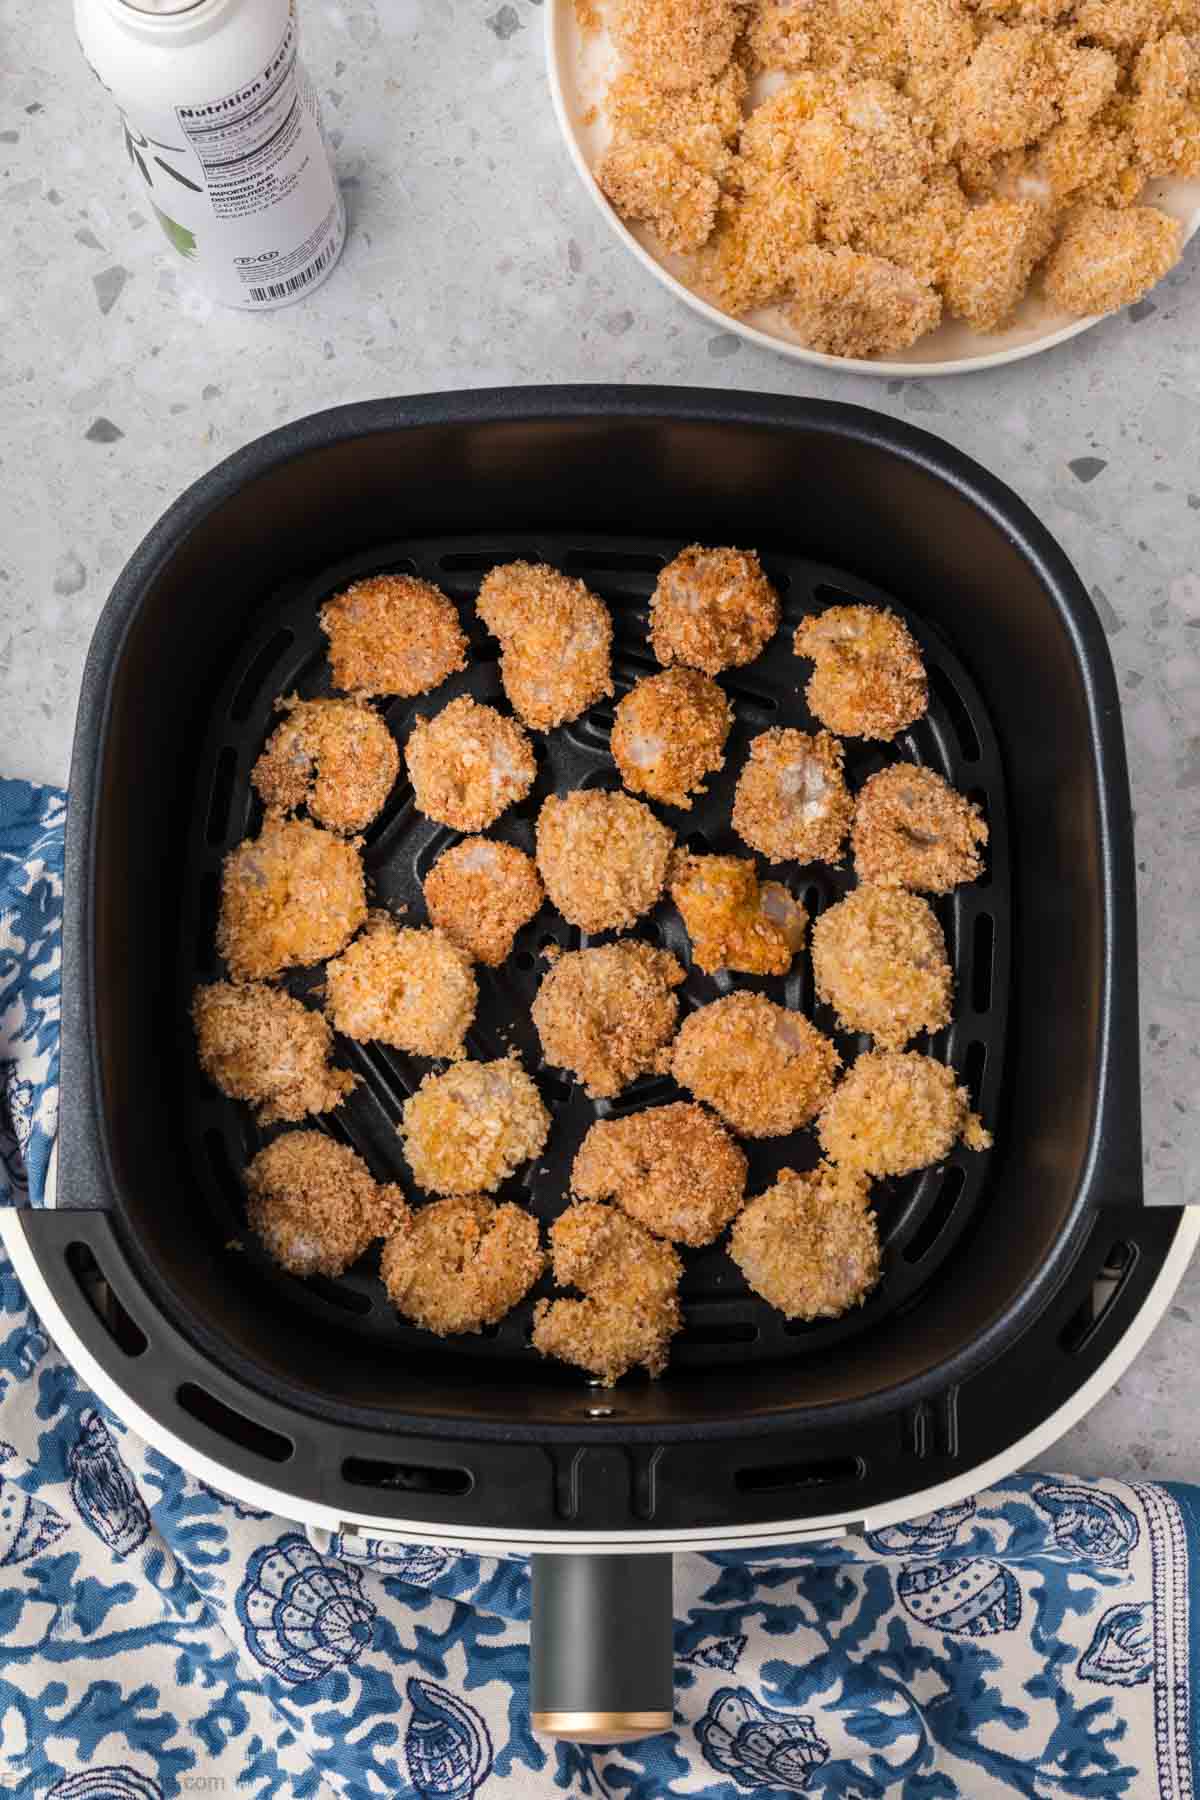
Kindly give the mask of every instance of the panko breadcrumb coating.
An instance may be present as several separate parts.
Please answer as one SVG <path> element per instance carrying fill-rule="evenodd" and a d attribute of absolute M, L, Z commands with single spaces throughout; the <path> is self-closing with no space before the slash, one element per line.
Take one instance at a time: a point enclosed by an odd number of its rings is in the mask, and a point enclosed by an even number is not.
<path fill-rule="evenodd" d="M 404 1105 L 400 1133 L 415 1182 L 425 1190 L 443 1195 L 493 1192 L 525 1162 L 539 1154 L 549 1133 L 550 1119 L 532 1080 L 513 1057 L 485 1063 L 461 1061 L 441 1074 L 429 1074 Z"/>
<path fill-rule="evenodd" d="M 535 1305 L 532 1341 L 538 1352 L 579 1366 L 610 1386 L 632 1367 L 642 1366 L 655 1376 L 666 1366 L 670 1340 L 683 1323 L 677 1290 L 683 1267 L 675 1250 L 618 1209 L 586 1200 L 569 1208 L 550 1228 L 553 1274 L 559 1285 L 577 1287 L 586 1298 L 543 1300 Z"/>
<path fill-rule="evenodd" d="M 602 192 L 622 218 L 651 225 L 667 251 L 683 255 L 700 249 L 711 237 L 716 220 L 721 189 L 717 178 L 694 165 L 672 145 L 656 142 L 613 144 L 595 167 L 595 178 Z"/>
<path fill-rule="evenodd" d="M 853 812 L 853 802 L 843 777 L 843 746 L 826 730 L 811 735 L 788 728 L 772 728 L 754 738 L 736 787 L 731 823 L 745 843 L 772 861 L 838 862 Z"/>
<path fill-rule="evenodd" d="M 927 681 L 919 648 L 905 624 L 891 611 L 866 605 L 838 605 L 803 620 L 794 635 L 795 654 L 815 660 L 815 669 L 805 688 L 808 705 L 820 722 L 839 735 L 888 740 L 924 714 L 928 703 Z"/>
<path fill-rule="evenodd" d="M 840 1316 L 862 1301 L 879 1280 L 881 1261 L 877 1225 L 869 1204 L 869 1181 L 861 1172 L 824 1163 L 804 1174 L 783 1168 L 774 1186 L 749 1201 L 733 1226 L 729 1251 L 751 1289 L 790 1319 L 810 1320 Z"/>
<path fill-rule="evenodd" d="M 1139 158 L 1150 175 L 1192 177 L 1200 174 L 1200 39 L 1172 31 L 1143 46 L 1134 65 L 1133 80 L 1135 96 L 1129 108 L 1129 119 Z"/>
<path fill-rule="evenodd" d="M 615 0 L 609 19 L 611 33 L 629 68 L 653 86 L 667 90 L 692 88 L 721 74 L 731 58 L 742 17 L 738 0 Z"/>
<path fill-rule="evenodd" d="M 860 1170 L 873 1177 L 901 1176 L 941 1160 L 959 1139 L 976 1152 L 990 1147 L 992 1139 L 970 1107 L 968 1091 L 957 1084 L 953 1070 L 930 1057 L 914 1052 L 874 1051 L 859 1057 L 818 1119 L 817 1134 L 824 1154 L 841 1167 Z"/>
<path fill-rule="evenodd" d="M 751 0 L 746 43 L 754 66 L 776 70 L 811 66 L 843 77 L 851 72 L 890 79 L 897 77 L 904 67 L 904 50 L 893 7 L 881 7 L 870 0 L 824 0 L 817 6 L 802 0 Z"/>
<path fill-rule="evenodd" d="M 270 976 L 288 967 L 311 965 L 339 952 L 366 919 L 365 877 L 357 846 L 305 821 L 287 820 L 269 812 L 257 839 L 246 840 L 227 854 L 223 862 L 217 947 L 235 980 L 246 981 Z"/>
<path fill-rule="evenodd" d="M 681 853 L 673 861 L 669 885 L 670 895 L 681 915 L 691 941 L 691 958 L 694 965 L 711 974 L 723 969 L 755 975 L 786 975 L 804 940 L 808 919 L 805 908 L 779 883 L 760 884 L 753 859 Z"/>
<path fill-rule="evenodd" d="M 1052 300 L 1072 313 L 1101 314 L 1135 303 L 1179 260 L 1183 229 L 1178 221 L 1150 205 L 1119 209 L 1083 205 L 1071 214 L 1061 239 L 1047 262 L 1044 287 Z"/>
<path fill-rule="evenodd" d="M 612 693 L 611 660 L 612 623 L 607 607 L 582 583 L 549 566 L 520 561 L 495 567 L 483 580 L 476 604 L 479 617 L 502 645 L 501 676 L 510 704 L 528 727 L 544 732 L 579 715 L 598 700 Z"/>
<path fill-rule="evenodd" d="M 295 1275 L 337 1277 L 352 1265 L 374 1239 L 391 1234 L 407 1222 L 409 1211 L 398 1187 L 377 1184 L 355 1151 L 315 1130 L 286 1132 L 257 1153 L 245 1171 L 248 1222 L 275 1262 Z"/>
<path fill-rule="evenodd" d="M 399 749 L 382 717 L 358 700 L 322 699 L 303 701 L 294 695 L 276 704 L 288 715 L 273 731 L 251 774 L 253 784 L 266 808 L 289 812 L 305 806 L 315 821 L 338 832 L 355 833 L 369 825 L 384 805 L 399 772 Z"/>
<path fill-rule="evenodd" d="M 624 793 L 590 789 L 547 798 L 538 817 L 536 831 L 537 866 L 551 902 L 569 922 L 590 933 L 629 928 L 661 897 L 675 835 L 641 802 Z"/>
<path fill-rule="evenodd" d="M 412 1216 L 411 1222 L 388 1239 L 381 1254 L 380 1274 L 392 1304 L 404 1318 L 440 1336 L 479 1331 L 483 1326 L 497 1323 L 521 1301 L 543 1271 L 546 1262 L 540 1247 L 538 1222 L 522 1208 L 506 1203 L 498 1205 L 483 1195 L 463 1195 L 430 1202 Z"/>
<path fill-rule="evenodd" d="M 538 914 L 546 895 L 533 860 L 516 846 L 480 837 L 469 837 L 444 852 L 424 879 L 423 892 L 430 919 L 452 942 L 476 960 L 494 968 L 501 965 L 511 952 L 516 933 Z"/>
<path fill-rule="evenodd" d="M 719 685 L 696 669 L 680 667 L 642 678 L 616 706 L 610 750 L 626 787 L 660 802 L 690 810 L 692 794 L 701 791 L 705 776 L 723 767 L 725 743 L 733 723 L 733 710 Z"/>
<path fill-rule="evenodd" d="M 933 288 L 945 282 L 958 235 L 968 215 L 968 204 L 955 171 L 943 170 L 931 177 L 926 194 L 919 206 L 901 215 L 874 220 L 859 236 L 858 248 L 909 271 L 922 283 Z"/>
<path fill-rule="evenodd" d="M 465 1035 L 474 1020 L 478 991 L 469 957 L 438 929 L 401 927 L 384 915 L 375 916 L 364 933 L 326 967 L 327 1011 L 337 1031 L 358 1041 L 378 1041 L 408 1053 L 428 1057 L 459 1059 L 465 1055 Z"/>
<path fill-rule="evenodd" d="M 695 544 L 681 551 L 660 573 L 650 605 L 651 645 L 657 660 L 666 667 L 678 662 L 711 675 L 752 662 L 762 651 L 778 629 L 780 610 L 777 593 L 764 573 L 756 553 L 729 548 L 709 549 Z"/>
<path fill-rule="evenodd" d="M 1041 201 L 994 199 L 972 210 L 958 236 L 944 282 L 947 309 L 966 320 L 978 332 L 994 332 L 1006 324 L 1026 290 L 1033 269 L 1049 248 L 1054 236 L 1054 216 Z"/>
<path fill-rule="evenodd" d="M 960 141 L 972 153 L 989 156 L 1035 142 L 1057 122 L 1062 79 L 1056 53 L 1057 35 L 1034 22 L 994 28 L 983 37 L 971 59 L 954 84 L 954 105 Z"/>
<path fill-rule="evenodd" d="M 795 133 L 793 160 L 796 173 L 818 201 L 820 235 L 830 244 L 845 245 L 874 221 L 906 212 L 920 203 L 936 163 L 926 121 L 912 101 L 881 79 L 839 84 L 831 95 Z"/>
<path fill-rule="evenodd" d="M 226 1096 L 253 1104 L 259 1124 L 298 1120 L 308 1114 L 326 1112 L 338 1106 L 356 1084 L 354 1074 L 330 1066 L 332 1035 L 324 1018 L 281 989 L 258 983 L 237 985 L 221 982 L 195 989 L 192 1012 L 200 1064 L 209 1080 Z"/>
<path fill-rule="evenodd" d="M 537 773 L 532 747 L 521 725 L 492 708 L 461 695 L 430 720 L 419 717 L 405 747 L 405 760 L 417 808 L 429 817 L 463 833 L 482 830 L 528 793 Z"/>
<path fill-rule="evenodd" d="M 762 995 L 740 990 L 696 1010 L 684 1022 L 674 1044 L 671 1068 L 677 1082 L 716 1110 L 735 1130 L 750 1138 L 782 1135 L 806 1126 L 829 1099 L 841 1061 L 835 1046 L 802 1015 L 775 1004 Z"/>
<path fill-rule="evenodd" d="M 674 144 L 687 159 L 711 173 L 722 173 L 728 161 L 722 149 L 736 144 L 743 122 L 743 105 L 748 83 L 744 70 L 732 63 L 717 77 L 682 90 L 667 90 L 632 72 L 617 76 L 608 90 L 606 112 L 617 142 L 659 142 Z"/>
<path fill-rule="evenodd" d="M 329 644 L 328 654 L 335 688 L 360 695 L 413 697 L 431 690 L 468 665 L 467 644 L 454 603 L 433 584 L 408 575 L 379 575 L 355 583 L 321 607 L 320 622 Z"/>
<path fill-rule="evenodd" d="M 571 1189 L 580 1199 L 613 1200 L 629 1215 L 661 1237 L 692 1246 L 711 1243 L 741 1207 L 747 1173 L 747 1157 L 722 1125 L 704 1107 L 681 1101 L 615 1119 L 598 1121 L 590 1127 L 576 1156 L 571 1173 Z"/>
<path fill-rule="evenodd" d="M 906 268 L 878 256 L 864 255 L 843 246 L 828 250 L 812 245 L 798 252 L 791 266 L 791 302 L 787 310 L 789 320 L 809 348 L 830 355 L 859 358 L 905 349 L 935 327 L 941 316 L 941 297 Z"/>
<path fill-rule="evenodd" d="M 734 317 L 779 299 L 789 292 L 792 263 L 797 253 L 812 242 L 817 225 L 817 202 L 791 170 L 784 169 L 766 174 L 740 199 L 727 195 L 719 206 L 715 229 L 699 267 L 699 285 Z"/>
<path fill-rule="evenodd" d="M 818 998 L 833 1006 L 844 1030 L 868 1032 L 882 1048 L 902 1048 L 917 1032 L 938 1030 L 950 1021 L 953 981 L 941 927 L 929 903 L 904 889 L 866 886 L 857 888 L 815 920 L 812 931 L 812 962 Z"/>
<path fill-rule="evenodd" d="M 855 804 L 852 845 L 859 882 L 944 893 L 979 876 L 984 865 L 979 847 L 988 841 L 988 827 L 978 807 L 931 769 L 898 762 L 873 774 L 860 790 Z"/>
<path fill-rule="evenodd" d="M 592 1098 L 612 1097 L 640 1075 L 661 1067 L 663 1049 L 674 1033 L 679 1006 L 672 990 L 684 981 L 684 969 L 672 954 L 639 941 L 625 938 L 617 943 L 566 953 L 557 958 L 541 985 L 530 1012 L 548 1063 L 572 1071 Z"/>

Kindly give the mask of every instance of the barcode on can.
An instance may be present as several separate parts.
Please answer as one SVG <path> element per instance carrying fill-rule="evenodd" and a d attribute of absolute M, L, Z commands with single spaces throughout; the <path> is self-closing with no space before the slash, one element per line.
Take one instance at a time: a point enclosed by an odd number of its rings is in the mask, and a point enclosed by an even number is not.
<path fill-rule="evenodd" d="M 283 298 L 295 293 L 313 281 L 328 265 L 332 258 L 334 246 L 331 241 L 310 264 L 293 276 L 283 281 L 249 287 L 249 296 L 254 302 Z"/>

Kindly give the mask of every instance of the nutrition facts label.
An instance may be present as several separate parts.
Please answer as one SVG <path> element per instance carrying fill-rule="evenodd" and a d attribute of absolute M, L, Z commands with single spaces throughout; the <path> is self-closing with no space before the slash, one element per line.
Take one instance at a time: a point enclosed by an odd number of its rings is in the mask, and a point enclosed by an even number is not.
<path fill-rule="evenodd" d="M 290 20 L 281 43 L 268 65 L 235 92 L 203 105 L 176 108 L 176 116 L 202 166 L 211 204 L 217 218 L 241 218 L 260 212 L 286 198 L 302 178 L 308 146 L 304 143 L 307 119 L 297 78 L 297 39 L 294 21 Z"/>

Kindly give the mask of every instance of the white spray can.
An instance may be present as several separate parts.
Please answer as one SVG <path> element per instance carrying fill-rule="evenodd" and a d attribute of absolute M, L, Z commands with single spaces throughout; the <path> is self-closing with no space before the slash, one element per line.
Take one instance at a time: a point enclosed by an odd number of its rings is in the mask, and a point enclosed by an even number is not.
<path fill-rule="evenodd" d="M 75 0 L 76 27 L 83 54 L 120 109 L 128 158 L 170 244 L 189 264 L 199 286 L 221 303 L 260 311 L 286 304 L 311 292 L 333 269 L 345 240 L 345 212 L 321 124 L 318 96 L 297 55 L 297 21 L 291 0 Z"/>

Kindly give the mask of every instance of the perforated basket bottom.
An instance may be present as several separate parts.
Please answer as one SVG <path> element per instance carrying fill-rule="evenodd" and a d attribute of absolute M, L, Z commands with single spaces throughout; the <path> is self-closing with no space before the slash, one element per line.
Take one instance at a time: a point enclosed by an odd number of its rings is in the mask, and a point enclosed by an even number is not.
<path fill-rule="evenodd" d="M 485 634 L 472 607 L 483 574 L 499 560 L 543 560 L 585 580 L 612 608 L 616 698 L 657 666 L 647 646 L 648 602 L 658 571 L 682 547 L 678 540 L 527 534 L 382 543 L 316 574 L 288 582 L 262 607 L 221 692 L 201 758 L 187 881 L 188 899 L 179 966 L 179 1053 L 187 1062 L 182 1130 L 216 1244 L 236 1242 L 261 1279 L 317 1325 L 388 1347 L 473 1361 L 502 1358 L 554 1380 L 583 1378 L 543 1362 L 528 1344 L 532 1299 L 553 1290 L 548 1279 L 500 1325 L 476 1336 L 439 1341 L 396 1317 L 377 1278 L 378 1248 L 338 1281 L 300 1281 L 275 1268 L 246 1229 L 240 1171 L 267 1138 L 244 1108 L 212 1091 L 196 1067 L 186 1009 L 193 986 L 223 973 L 214 948 L 219 872 L 225 851 L 258 828 L 262 812 L 248 777 L 274 722 L 277 696 L 331 691 L 317 614 L 322 601 L 354 579 L 386 571 L 414 573 L 437 583 L 458 602 L 471 643 L 471 667 L 429 696 L 387 704 L 383 714 L 402 745 L 418 712 L 428 716 L 462 692 L 509 710 L 500 685 L 496 643 Z M 810 666 L 791 654 L 792 633 L 800 617 L 850 598 L 891 605 L 905 617 L 923 649 L 932 692 L 928 716 L 889 747 L 846 740 L 846 771 L 853 789 L 884 763 L 901 758 L 931 766 L 982 805 L 991 833 L 984 879 L 935 902 L 956 976 L 956 1014 L 949 1028 L 913 1045 L 953 1064 L 988 1124 L 995 1122 L 1003 1078 L 1010 936 L 1009 855 L 1002 767 L 994 733 L 978 691 L 950 646 L 898 600 L 843 571 L 756 545 L 783 601 L 783 626 L 763 657 L 721 679 L 737 713 L 723 768 L 689 810 L 658 809 L 692 849 L 748 854 L 729 824 L 734 787 L 754 735 L 775 724 L 815 730 L 802 691 Z M 684 1252 L 684 1330 L 672 1349 L 675 1369 L 808 1357 L 858 1337 L 916 1301 L 987 1199 L 989 1157 L 957 1147 L 943 1165 L 875 1188 L 884 1255 L 882 1280 L 863 1306 L 835 1321 L 793 1324 L 750 1293 L 722 1247 Z M 546 966 L 539 953 L 553 942 L 568 950 L 590 941 L 547 905 L 521 933 L 503 969 L 477 969 L 481 997 L 468 1054 L 486 1060 L 516 1049 L 536 1079 L 554 1123 L 546 1152 L 502 1191 L 548 1222 L 565 1208 L 572 1160 L 592 1120 L 684 1097 L 669 1077 L 643 1077 L 612 1102 L 590 1102 L 579 1087 L 544 1065 L 529 1009 Z M 417 1201 L 395 1131 L 402 1104 L 432 1064 L 338 1037 L 335 1060 L 362 1077 L 347 1105 L 315 1124 L 358 1150 L 380 1178 L 400 1181 Z M 421 879 L 456 834 L 417 813 L 404 772 L 387 807 L 366 835 L 364 857 L 374 901 L 424 921 Z M 546 795 L 584 786 L 619 787 L 608 749 L 612 703 L 536 741 L 539 774 L 532 794 L 498 821 L 491 834 L 533 852 L 535 817 Z M 670 901 L 662 901 L 633 934 L 671 949 L 689 970 L 680 994 L 681 1016 L 738 985 L 760 990 L 813 1018 L 850 1063 L 868 1041 L 839 1031 L 830 1010 L 815 1003 L 807 950 L 784 979 L 708 976 L 690 967 L 688 938 Z M 761 1192 L 782 1166 L 810 1167 L 819 1154 L 811 1132 L 747 1143 L 750 1194 Z M 771 865 L 814 916 L 854 885 L 850 868 Z M 286 984 L 297 996 L 319 993 L 324 975 L 316 969 L 291 973 Z"/>

